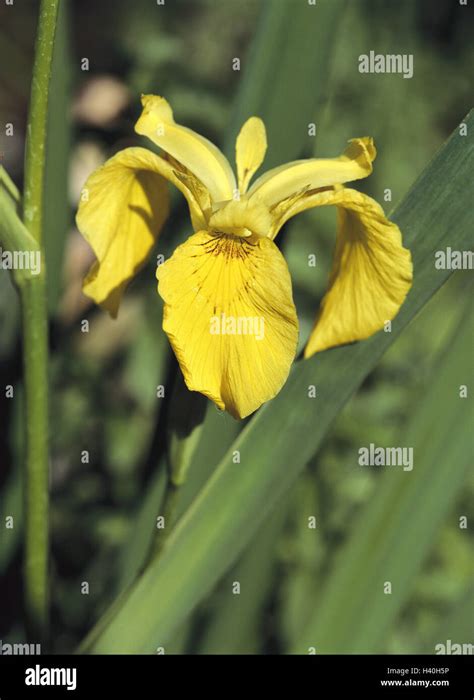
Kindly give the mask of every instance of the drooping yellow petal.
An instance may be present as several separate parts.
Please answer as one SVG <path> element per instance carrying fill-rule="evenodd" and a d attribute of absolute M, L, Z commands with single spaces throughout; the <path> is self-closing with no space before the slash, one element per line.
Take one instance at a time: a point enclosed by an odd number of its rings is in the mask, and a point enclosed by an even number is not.
<path fill-rule="evenodd" d="M 193 195 L 176 176 L 171 165 L 151 152 L 141 148 L 130 148 L 119 152 L 91 175 L 84 186 L 77 216 L 77 226 L 95 252 L 97 259 L 84 282 L 84 292 L 98 304 L 102 305 L 112 316 L 116 316 L 122 294 L 128 283 L 147 259 L 169 211 L 169 198 L 166 178 L 178 187 L 187 198 L 195 225 L 204 222 L 203 214 Z"/>
<path fill-rule="evenodd" d="M 341 156 L 331 159 L 310 159 L 297 161 L 272 169 L 256 180 L 248 192 L 250 197 L 256 196 L 270 208 L 298 193 L 352 181 L 367 177 L 372 171 L 372 163 L 376 156 L 376 150 L 372 139 L 368 137 L 349 140 L 349 145 Z"/>
<path fill-rule="evenodd" d="M 218 148 L 208 140 L 190 129 L 177 124 L 174 120 L 172 109 L 169 104 L 163 97 L 151 95 L 142 95 L 143 111 L 135 126 L 136 132 L 149 138 L 167 153 L 182 164 L 202 182 L 209 192 L 213 203 L 232 199 L 236 188 L 235 177 L 228 161 Z"/>
<path fill-rule="evenodd" d="M 249 183 L 255 172 L 261 165 L 264 159 L 267 148 L 267 142 L 265 126 L 262 120 L 257 117 L 250 117 L 244 124 L 241 129 L 236 141 L 236 159 L 238 178 L 239 190 L 241 194 L 245 194 L 248 188 Z"/>
<path fill-rule="evenodd" d="M 287 378 L 296 350 L 298 331 L 296 312 L 292 299 L 291 282 L 287 265 L 275 244 L 268 238 L 253 236 L 247 238 L 200 231 L 176 249 L 172 257 L 158 268 L 159 292 L 165 302 L 163 327 L 169 338 L 182 370 L 188 389 L 202 393 L 237 418 L 244 418 L 278 393 Z"/>
<path fill-rule="evenodd" d="M 298 211 L 314 206 L 333 204 L 338 206 L 338 231 L 334 259 L 329 282 L 329 287 L 322 301 L 319 313 L 305 349 L 305 358 L 319 351 L 335 346 L 367 338 L 384 327 L 385 323 L 396 316 L 411 286 L 412 280 L 411 252 L 403 247 L 401 233 L 397 225 L 387 219 L 381 207 L 370 197 L 349 188 L 338 188 L 333 191 L 316 194 L 300 202 Z M 293 208 L 293 215 L 298 212 Z"/>

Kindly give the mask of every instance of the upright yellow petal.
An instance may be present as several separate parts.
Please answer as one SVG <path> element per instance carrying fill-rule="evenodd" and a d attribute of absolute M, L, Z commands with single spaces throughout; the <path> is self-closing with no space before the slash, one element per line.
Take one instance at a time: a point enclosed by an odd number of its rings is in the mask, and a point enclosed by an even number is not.
<path fill-rule="evenodd" d="M 349 145 L 341 156 L 331 159 L 310 159 L 297 161 L 272 169 L 256 180 L 248 192 L 250 197 L 256 196 L 270 208 L 285 200 L 302 192 L 348 182 L 367 177 L 372 171 L 372 163 L 376 156 L 376 150 L 372 139 L 368 137 L 349 140 Z"/>
<path fill-rule="evenodd" d="M 175 184 L 187 197 L 195 223 L 204 223 L 204 217 L 192 194 L 176 176 L 171 165 L 151 152 L 141 148 L 130 148 L 119 152 L 91 175 L 84 186 L 77 216 L 78 228 L 92 247 L 98 259 L 91 269 L 84 283 L 84 292 L 116 317 L 123 290 L 146 261 L 169 211 L 169 198 L 166 178 Z"/>
<path fill-rule="evenodd" d="M 228 161 L 218 148 L 208 140 L 190 129 L 177 124 L 174 120 L 172 109 L 167 101 L 162 97 L 151 95 L 142 95 L 143 111 L 135 126 L 136 132 L 149 138 L 167 153 L 182 164 L 202 182 L 209 192 L 213 203 L 232 199 L 236 188 L 235 177 Z"/>
<path fill-rule="evenodd" d="M 403 247 L 401 233 L 397 225 L 387 219 L 381 207 L 373 199 L 352 189 L 338 188 L 331 192 L 325 192 L 308 198 L 300 204 L 299 209 L 330 204 L 337 204 L 339 221 L 335 253 L 328 289 L 322 301 L 320 310 L 305 350 L 305 357 L 309 357 L 316 352 L 335 346 L 367 338 L 384 327 L 385 323 L 396 316 L 411 286 L 412 280 L 411 252 Z"/>
<path fill-rule="evenodd" d="M 287 378 L 296 351 L 298 331 L 296 312 L 292 299 L 291 282 L 287 266 L 279 250 L 270 239 L 253 236 L 247 238 L 201 231 L 192 236 L 176 250 L 171 258 L 158 268 L 159 292 L 165 302 L 163 327 L 169 338 L 182 370 L 188 389 L 202 393 L 237 418 L 244 418 L 278 393 Z"/>
<path fill-rule="evenodd" d="M 257 117 L 250 117 L 242 127 L 236 142 L 236 159 L 238 178 L 239 190 L 241 194 L 245 194 L 248 188 L 249 183 L 255 172 L 261 165 L 264 159 L 267 148 L 267 143 L 265 126 L 262 120 Z"/>

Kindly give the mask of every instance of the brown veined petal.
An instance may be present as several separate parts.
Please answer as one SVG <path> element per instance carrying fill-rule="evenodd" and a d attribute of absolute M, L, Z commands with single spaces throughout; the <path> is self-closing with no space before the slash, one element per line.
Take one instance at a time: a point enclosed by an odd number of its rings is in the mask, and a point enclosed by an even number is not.
<path fill-rule="evenodd" d="M 202 393 L 237 418 L 244 418 L 278 393 L 286 380 L 296 351 L 298 332 L 297 316 L 292 297 L 291 282 L 286 262 L 275 244 L 268 238 L 253 236 L 247 238 L 201 231 L 192 236 L 176 250 L 171 258 L 158 268 L 159 292 L 165 302 L 163 327 L 169 338 L 182 370 L 188 389 Z"/>
<path fill-rule="evenodd" d="M 412 284 L 412 264 L 410 251 L 403 247 L 401 232 L 397 225 L 386 218 L 380 205 L 370 197 L 351 189 L 343 187 L 302 198 L 287 212 L 286 219 L 310 207 L 326 205 L 338 205 L 338 228 L 335 252 L 328 289 L 322 301 L 319 313 L 305 349 L 305 357 L 309 357 L 315 353 L 335 346 L 367 338 L 383 328 L 385 324 L 396 316 Z"/>
<path fill-rule="evenodd" d="M 189 205 L 194 226 L 205 224 L 204 215 L 194 195 L 177 176 L 170 163 L 143 148 L 129 148 L 119 152 L 91 175 L 84 186 L 76 219 L 79 230 L 90 244 L 97 258 L 84 283 L 84 292 L 115 317 L 125 288 L 147 260 L 154 244 L 169 213 L 169 197 L 167 180 L 176 185 L 185 195 Z"/>

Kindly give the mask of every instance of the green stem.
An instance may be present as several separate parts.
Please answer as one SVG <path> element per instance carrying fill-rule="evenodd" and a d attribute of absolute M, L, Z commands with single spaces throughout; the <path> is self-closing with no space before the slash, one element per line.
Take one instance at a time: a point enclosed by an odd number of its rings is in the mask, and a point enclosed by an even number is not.
<path fill-rule="evenodd" d="M 24 491 L 25 509 L 25 548 L 24 552 L 25 606 L 27 625 L 31 638 L 46 639 L 48 623 L 48 595 L 49 469 L 48 448 L 49 444 L 48 413 L 48 322 L 46 296 L 46 275 L 43 264 L 40 275 L 23 280 L 19 286 L 22 312 L 24 378 L 25 392 L 25 431 L 26 443 Z M 43 198 L 49 89 L 59 0 L 41 0 L 38 29 L 35 51 L 27 133 L 23 211 L 24 222 L 34 240 L 41 245 L 43 222 Z"/>
<path fill-rule="evenodd" d="M 20 288 L 22 315 L 25 400 L 25 467 L 26 471 L 24 484 L 25 525 L 24 576 L 25 608 L 28 630 L 32 639 L 44 641 L 47 632 L 48 616 L 48 590 L 47 581 L 48 573 L 49 491 L 48 487 L 49 475 L 48 442 L 48 379 L 47 374 L 48 352 L 48 335 L 46 289 L 44 275 L 22 281 Z"/>
<path fill-rule="evenodd" d="M 49 88 L 56 27 L 59 4 L 59 0 L 41 0 L 38 29 L 35 50 L 35 58 L 33 70 L 28 121 L 25 166 L 25 176 L 23 214 L 24 221 L 35 240 L 40 244 L 42 237 L 44 174 L 45 168 L 45 148 L 48 108 Z"/>

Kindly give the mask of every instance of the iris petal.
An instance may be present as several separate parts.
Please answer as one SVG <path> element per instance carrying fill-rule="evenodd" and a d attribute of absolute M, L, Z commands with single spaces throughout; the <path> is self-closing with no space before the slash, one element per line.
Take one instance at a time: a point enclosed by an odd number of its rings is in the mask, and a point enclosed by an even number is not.
<path fill-rule="evenodd" d="M 162 176 L 158 157 L 144 149 L 131 148 L 120 152 L 92 174 L 87 181 L 82 192 L 82 198 L 77 215 L 77 224 L 79 229 L 94 250 L 97 258 L 84 283 L 84 292 L 113 316 L 117 315 L 122 294 L 128 283 L 146 261 L 165 221 L 169 211 L 169 197 L 166 180 Z"/>
<path fill-rule="evenodd" d="M 239 187 L 240 194 L 244 194 L 247 191 L 248 185 L 255 172 L 261 165 L 264 159 L 267 147 L 267 143 L 265 126 L 262 120 L 257 117 L 251 117 L 243 125 L 236 141 L 236 159 Z"/>
<path fill-rule="evenodd" d="M 385 323 L 396 316 L 412 284 L 412 264 L 410 251 L 403 247 L 401 233 L 397 225 L 386 218 L 382 209 L 373 199 L 352 189 L 339 188 L 329 192 L 325 192 L 302 201 L 299 209 L 325 205 L 337 205 L 339 220 L 335 252 L 328 289 L 322 301 L 319 313 L 305 349 L 305 358 L 319 351 L 335 346 L 367 338 L 384 327 Z"/>
<path fill-rule="evenodd" d="M 248 193 L 250 197 L 256 196 L 268 206 L 272 207 L 300 192 L 344 183 L 367 177 L 372 171 L 372 163 L 376 155 L 375 147 L 371 138 L 365 137 L 351 140 L 348 146 L 342 155 L 336 158 L 328 159 L 309 159 L 292 162 L 270 170 L 255 181 Z"/>
<path fill-rule="evenodd" d="M 277 247 L 270 239 L 256 236 L 248 238 L 200 231 L 176 249 L 172 257 L 158 268 L 159 292 L 165 302 L 163 327 L 169 338 L 182 370 L 188 389 L 202 393 L 237 418 L 244 418 L 278 393 L 287 378 L 296 350 L 298 331 L 296 312 L 292 298 L 291 282 L 286 262 Z"/>
<path fill-rule="evenodd" d="M 228 161 L 218 148 L 208 140 L 190 129 L 177 124 L 174 120 L 172 109 L 169 104 L 163 97 L 151 95 L 142 95 L 143 111 L 135 126 L 136 132 L 149 138 L 167 153 L 179 162 L 199 179 L 209 192 L 214 203 L 232 199 L 236 188 L 235 177 Z"/>

